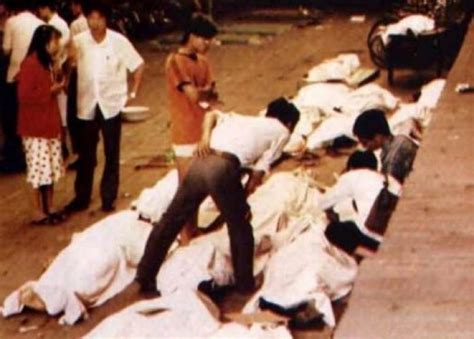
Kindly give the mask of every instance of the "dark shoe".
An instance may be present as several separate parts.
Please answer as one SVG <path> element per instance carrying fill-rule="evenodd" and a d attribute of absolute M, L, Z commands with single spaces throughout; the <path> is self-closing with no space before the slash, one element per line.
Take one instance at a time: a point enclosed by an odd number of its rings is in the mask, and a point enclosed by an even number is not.
<path fill-rule="evenodd" d="M 51 225 L 55 225 L 54 220 L 51 215 L 48 215 L 40 219 L 34 220 L 30 223 L 33 225 L 40 226 Z"/>
<path fill-rule="evenodd" d="M 73 199 L 69 204 L 65 206 L 64 211 L 66 213 L 72 213 L 87 210 L 89 206 L 89 203 L 80 202 L 79 200 Z"/>
<path fill-rule="evenodd" d="M 156 283 L 154 282 L 142 282 L 136 281 L 136 284 L 139 286 L 138 291 L 139 295 L 147 299 L 160 297 L 161 295 L 160 291 L 156 288 Z"/>
<path fill-rule="evenodd" d="M 217 285 L 213 279 L 209 279 L 211 280 L 206 280 L 199 283 L 197 290 L 206 295 L 213 301 L 217 303 L 219 303 L 225 297 L 235 290 L 235 287 L 230 285 L 226 286 L 221 286 Z"/>

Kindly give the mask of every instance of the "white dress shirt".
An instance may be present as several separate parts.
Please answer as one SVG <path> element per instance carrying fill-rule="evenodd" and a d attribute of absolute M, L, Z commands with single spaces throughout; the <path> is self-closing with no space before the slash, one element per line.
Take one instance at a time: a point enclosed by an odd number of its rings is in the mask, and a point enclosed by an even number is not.
<path fill-rule="evenodd" d="M 319 206 L 322 210 L 326 210 L 347 199 L 351 199 L 355 201 L 357 208 L 357 216 L 355 222 L 361 231 L 366 235 L 381 242 L 382 237 L 366 228 L 365 223 L 373 205 L 384 185 L 385 178 L 383 174 L 369 169 L 356 169 L 345 173 L 340 176 L 336 184 L 332 187 L 323 195 L 319 201 Z"/>
<path fill-rule="evenodd" d="M 7 73 L 7 83 L 13 83 L 20 69 L 21 64 L 27 54 L 34 32 L 39 26 L 45 23 L 30 12 L 24 11 L 8 19 L 5 24 L 3 47 L 5 54 L 10 55 L 10 61 Z"/>
<path fill-rule="evenodd" d="M 71 34 L 73 37 L 85 31 L 88 31 L 89 29 L 86 17 L 82 14 L 76 18 L 71 24 L 70 26 L 70 30 Z"/>
<path fill-rule="evenodd" d="M 96 42 L 89 31 L 83 32 L 73 38 L 77 54 L 78 90 L 78 118 L 84 120 L 93 120 L 95 115 L 95 109 L 98 104 L 106 120 L 117 116 L 124 107 L 127 101 L 127 71 L 134 72 L 144 61 L 127 38 L 120 34 L 111 30 L 107 29 L 106 36 L 102 42 Z"/>
<path fill-rule="evenodd" d="M 210 145 L 213 149 L 234 154 L 239 159 L 242 166 L 251 168 L 257 170 L 268 172 L 272 163 L 278 159 L 281 155 L 284 147 L 289 139 L 289 131 L 280 121 L 274 118 L 247 116 L 236 114 L 229 114 L 219 113 L 217 124 L 212 132 Z"/>
<path fill-rule="evenodd" d="M 51 18 L 48 23 L 50 25 L 57 29 L 57 30 L 61 32 L 60 46 L 64 49 L 70 39 L 70 31 L 68 25 L 64 19 L 60 17 L 56 12 Z"/>

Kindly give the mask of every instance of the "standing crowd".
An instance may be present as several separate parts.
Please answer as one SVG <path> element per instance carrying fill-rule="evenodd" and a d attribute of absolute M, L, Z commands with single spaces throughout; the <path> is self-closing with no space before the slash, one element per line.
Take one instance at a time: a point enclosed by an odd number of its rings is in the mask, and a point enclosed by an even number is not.
<path fill-rule="evenodd" d="M 34 189 L 38 207 L 38 216 L 33 220 L 33 224 L 56 224 L 64 220 L 68 214 L 87 209 L 90 203 L 95 169 L 97 163 L 96 154 L 100 133 L 103 140 L 105 159 L 105 165 L 101 183 L 102 209 L 107 212 L 114 210 L 118 191 L 121 130 L 120 113 L 127 103 L 135 98 L 139 89 L 144 69 L 144 61 L 127 38 L 107 27 L 111 9 L 105 3 L 72 0 L 70 6 L 75 18 L 69 26 L 56 12 L 56 2 L 52 0 L 40 0 L 36 1 L 16 0 L 8 4 L 9 18 L 4 22 L 2 47 L 8 63 L 2 97 L 1 121 L 4 137 L 2 171 L 14 172 L 26 169 L 28 181 Z M 61 210 L 54 207 L 53 198 L 54 185 L 64 174 L 64 158 L 70 155 L 67 139 L 78 159 L 72 165 L 77 171 L 75 182 L 75 198 Z M 130 72 L 132 79 L 129 86 L 128 76 Z"/>

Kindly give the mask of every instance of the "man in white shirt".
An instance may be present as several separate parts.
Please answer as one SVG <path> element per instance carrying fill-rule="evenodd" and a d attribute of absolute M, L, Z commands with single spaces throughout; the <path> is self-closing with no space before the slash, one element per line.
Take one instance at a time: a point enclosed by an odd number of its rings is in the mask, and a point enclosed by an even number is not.
<path fill-rule="evenodd" d="M 141 292 L 147 294 L 157 293 L 155 279 L 171 245 L 188 219 L 197 209 L 208 194 L 212 197 L 228 227 L 236 287 L 238 292 L 245 293 L 254 291 L 253 262 L 254 240 L 250 221 L 251 213 L 245 197 L 255 190 L 272 163 L 281 156 L 283 148 L 288 140 L 291 133 L 299 119 L 299 112 L 294 105 L 281 98 L 271 103 L 268 108 L 266 117 L 255 117 L 235 115 L 225 115 L 214 112 L 207 113 L 204 122 L 202 139 L 199 144 L 197 154 L 170 205 L 159 222 L 155 224 L 146 245 L 144 254 L 138 267 L 136 281 Z M 241 183 L 242 168 L 250 168 L 250 178 L 245 189 Z"/>
<path fill-rule="evenodd" d="M 75 19 L 74 19 L 70 25 L 70 31 L 72 36 L 75 36 L 89 29 L 87 22 L 87 18 L 85 16 L 83 12 L 83 0 L 72 0 L 71 3 L 71 11 Z"/>
<path fill-rule="evenodd" d="M 121 120 L 120 113 L 129 99 L 135 98 L 141 81 L 144 69 L 144 61 L 127 38 L 118 33 L 106 28 L 110 9 L 107 5 L 97 1 L 88 5 L 85 11 L 90 29 L 74 37 L 71 49 L 71 58 L 72 64 L 77 66 L 78 80 L 78 114 L 80 135 L 79 146 L 79 162 L 75 184 L 75 197 L 66 207 L 66 211 L 72 212 L 87 209 L 91 199 L 94 171 L 97 162 L 96 153 L 100 129 L 103 138 L 105 158 L 105 166 L 101 182 L 101 189 L 102 209 L 107 212 L 113 210 L 118 191 L 119 179 L 119 167 L 121 128 Z M 127 77 L 129 71 L 133 75 L 131 92 L 128 93 Z"/>
<path fill-rule="evenodd" d="M 79 144 L 79 131 L 77 113 L 77 72 L 74 68 L 70 73 L 69 78 L 67 108 L 67 125 L 73 153 L 78 154 Z M 89 30 L 87 19 L 84 14 L 83 9 L 84 0 L 73 0 L 71 3 L 71 11 L 75 19 L 70 25 L 70 31 L 72 38 L 81 33 Z M 68 168 L 77 169 L 78 161 L 76 160 L 75 162 L 68 165 Z"/>
<path fill-rule="evenodd" d="M 4 113 L 1 121 L 5 137 L 4 154 L 4 161 L 0 166 L 0 170 L 9 171 L 22 171 L 25 167 L 25 161 L 22 148 L 21 140 L 17 133 L 17 110 L 18 110 L 16 77 L 20 69 L 20 66 L 26 55 L 34 33 L 38 26 L 45 24 L 31 12 L 32 8 L 29 1 L 23 0 L 16 0 L 11 2 L 10 9 L 17 14 L 6 20 L 3 41 L 3 50 L 6 56 L 9 57 L 9 65 L 6 78 L 7 82 L 5 93 Z"/>
<path fill-rule="evenodd" d="M 319 207 L 327 212 L 328 218 L 330 222 L 326 230 L 326 236 L 330 242 L 339 247 L 348 253 L 352 255 L 359 245 L 372 250 L 376 250 L 379 244 L 383 239 L 381 235 L 369 229 L 366 225 L 367 220 L 377 198 L 384 187 L 386 179 L 385 176 L 377 171 L 377 160 L 375 156 L 372 152 L 355 151 L 349 158 L 345 172 L 339 178 L 336 184 L 325 193 L 318 202 Z M 333 208 L 338 204 L 349 199 L 352 201 L 356 216 L 353 220 L 340 221 L 338 216 L 334 213 Z M 398 195 L 399 191 L 393 194 Z"/>

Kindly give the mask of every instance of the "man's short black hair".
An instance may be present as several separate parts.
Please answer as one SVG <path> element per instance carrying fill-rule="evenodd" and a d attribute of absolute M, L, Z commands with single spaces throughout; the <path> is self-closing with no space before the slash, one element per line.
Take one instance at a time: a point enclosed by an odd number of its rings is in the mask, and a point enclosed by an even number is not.
<path fill-rule="evenodd" d="M 25 0 L 10 0 L 6 2 L 6 4 L 8 9 L 13 11 L 18 12 L 26 10 L 32 10 L 37 5 L 31 1 Z"/>
<path fill-rule="evenodd" d="M 353 129 L 353 134 L 359 138 L 367 139 L 371 140 L 378 134 L 386 136 L 390 136 L 391 134 L 390 130 L 385 114 L 382 110 L 373 109 L 364 112 L 358 116 L 354 124 Z"/>
<path fill-rule="evenodd" d="M 300 117 L 300 113 L 294 104 L 290 103 L 286 98 L 281 97 L 268 104 L 267 108 L 266 117 L 270 117 L 278 119 L 280 122 L 286 126 L 290 123 L 294 127 L 298 122 Z"/>
<path fill-rule="evenodd" d="M 87 18 L 92 12 L 98 12 L 101 16 L 105 17 L 107 21 L 109 21 L 111 14 L 111 5 L 104 1 L 98 0 L 96 1 L 87 1 L 87 2 L 83 4 L 83 8 L 84 14 Z"/>
<path fill-rule="evenodd" d="M 36 0 L 35 5 L 36 3 L 36 8 L 48 7 L 49 8 L 54 11 L 56 10 L 56 1 L 52 0 Z"/>
<path fill-rule="evenodd" d="M 377 159 L 373 153 L 369 151 L 354 151 L 356 152 L 352 153 L 347 162 L 346 166 L 346 170 L 351 170 L 355 169 L 366 168 L 374 170 L 377 170 L 377 163 L 378 165 Z"/>
<path fill-rule="evenodd" d="M 208 39 L 214 38 L 218 33 L 218 29 L 216 23 L 209 17 L 203 14 L 199 13 L 194 13 L 186 26 L 182 41 L 183 44 L 189 40 L 189 36 L 192 34 Z"/>

